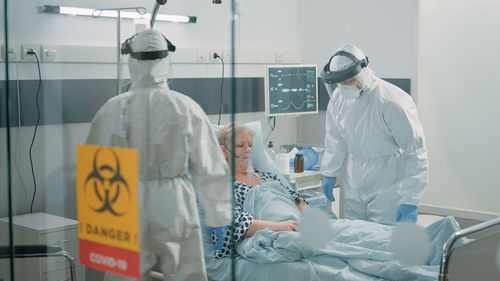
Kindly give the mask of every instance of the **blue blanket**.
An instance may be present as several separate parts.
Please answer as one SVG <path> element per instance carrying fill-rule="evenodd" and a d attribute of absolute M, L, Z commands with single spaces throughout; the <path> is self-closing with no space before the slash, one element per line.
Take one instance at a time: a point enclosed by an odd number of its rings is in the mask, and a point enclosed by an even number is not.
<path fill-rule="evenodd" d="M 237 245 L 236 272 L 237 280 L 355 280 L 437 280 L 441 248 L 451 234 L 459 229 L 458 223 L 451 217 L 446 217 L 425 228 L 432 243 L 432 253 L 429 258 L 426 265 L 412 266 L 407 266 L 398 262 L 389 248 L 390 239 L 394 227 L 365 221 L 355 220 L 330 219 L 331 239 L 325 247 L 320 249 L 312 249 L 303 244 L 299 232 L 274 232 L 269 229 L 260 230 L 252 236 L 243 240 Z M 275 221 L 299 220 L 300 214 L 288 192 L 277 181 L 257 186 L 248 192 L 243 209 L 253 214 L 256 219 Z"/>

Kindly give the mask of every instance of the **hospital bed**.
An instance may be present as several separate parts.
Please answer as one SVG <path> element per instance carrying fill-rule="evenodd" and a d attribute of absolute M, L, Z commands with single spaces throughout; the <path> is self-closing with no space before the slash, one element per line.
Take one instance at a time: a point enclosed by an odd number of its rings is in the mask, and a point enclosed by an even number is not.
<path fill-rule="evenodd" d="M 498 219 L 462 230 L 453 234 L 448 241 L 443 247 L 443 254 L 441 259 L 440 276 L 440 280 L 452 281 L 471 280 L 500 280 L 499 274 L 500 270 L 500 219 Z M 279 173 L 273 162 L 273 161 L 265 151 L 262 137 L 259 133 L 261 129 L 259 121 L 245 124 L 256 132 L 254 143 L 254 167 L 260 170 L 269 171 Z M 230 280 L 228 275 L 221 276 L 217 274 L 225 269 L 230 268 L 232 262 L 230 258 L 216 259 L 212 257 L 210 251 L 213 247 L 208 236 L 204 232 L 204 239 L 205 257 L 208 275 L 210 280 Z M 442 218 L 441 216 L 427 215 L 419 215 L 419 219 L 417 223 L 425 227 Z M 484 233 L 488 234 L 476 240 L 466 240 L 469 242 L 464 244 L 462 238 L 467 237 L 473 233 Z M 156 272 L 152 272 L 151 275 L 152 280 L 163 280 L 163 274 Z M 461 241 L 464 245 L 456 246 L 456 241 Z M 490 234 L 495 227 L 498 228 L 496 233 Z M 279 272 L 279 265 L 277 269 Z"/>

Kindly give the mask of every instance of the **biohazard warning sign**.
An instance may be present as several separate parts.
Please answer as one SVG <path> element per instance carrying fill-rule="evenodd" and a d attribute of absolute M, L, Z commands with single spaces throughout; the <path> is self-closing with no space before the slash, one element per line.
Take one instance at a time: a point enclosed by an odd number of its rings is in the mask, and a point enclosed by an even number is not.
<path fill-rule="evenodd" d="M 132 149 L 86 145 L 77 145 L 77 173 L 76 177 L 78 221 L 79 225 L 79 250 L 81 263 L 92 268 L 138 279 L 140 279 L 138 195 L 138 150 Z"/>

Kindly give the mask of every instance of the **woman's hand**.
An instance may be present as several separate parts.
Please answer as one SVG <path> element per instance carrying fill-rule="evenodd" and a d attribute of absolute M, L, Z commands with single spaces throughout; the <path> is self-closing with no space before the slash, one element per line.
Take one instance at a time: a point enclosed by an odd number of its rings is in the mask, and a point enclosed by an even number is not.
<path fill-rule="evenodd" d="M 296 205 L 300 212 L 302 212 L 310 208 L 310 207 L 307 203 L 300 201 L 301 202 L 297 201 L 296 200 Z"/>
<path fill-rule="evenodd" d="M 246 232 L 243 236 L 246 237 L 250 237 L 254 235 L 257 231 L 267 228 L 269 228 L 273 231 L 297 231 L 298 229 L 298 225 L 297 221 L 288 221 L 278 222 L 266 221 L 255 219 L 254 219 L 252 223 Z"/>
<path fill-rule="evenodd" d="M 271 225 L 271 229 L 276 232 L 277 231 L 297 231 L 298 229 L 298 225 L 297 221 L 285 221 L 281 222 L 275 222 Z"/>

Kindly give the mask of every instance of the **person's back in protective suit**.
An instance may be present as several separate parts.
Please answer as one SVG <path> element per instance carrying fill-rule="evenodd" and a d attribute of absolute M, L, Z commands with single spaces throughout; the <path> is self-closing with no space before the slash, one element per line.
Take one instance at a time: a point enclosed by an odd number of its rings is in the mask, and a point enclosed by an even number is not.
<path fill-rule="evenodd" d="M 398 221 L 417 221 L 417 207 L 427 185 L 427 175 L 428 165 L 423 130 L 418 117 L 416 105 L 407 93 L 395 86 L 376 77 L 368 66 L 368 59 L 357 47 L 347 44 L 335 52 L 323 70 L 322 77 L 327 89 L 336 84 L 337 86 L 331 95 L 326 114 L 326 132 L 325 141 L 326 149 L 322 163 L 321 171 L 326 177 L 323 187 L 324 192 L 330 201 L 334 200 L 332 190 L 344 166 L 345 170 L 343 181 L 345 217 L 351 219 L 364 219 L 391 225 Z"/>
<path fill-rule="evenodd" d="M 211 128 L 208 118 L 199 105 L 190 98 L 169 89 L 167 82 L 168 62 L 166 58 L 167 53 L 176 49 L 161 33 L 153 30 L 146 30 L 127 40 L 122 46 L 122 53 L 130 53 L 129 66 L 132 83 L 130 91 L 110 99 L 98 112 L 93 120 L 87 140 L 87 144 L 136 148 L 139 152 L 139 211 L 141 231 L 140 253 L 141 259 L 141 275 L 143 280 L 149 280 L 149 270 L 158 262 L 166 280 L 207 280 L 203 256 L 200 223 L 196 200 L 196 194 L 205 214 L 205 223 L 209 226 L 225 226 L 231 222 L 231 190 L 230 174 Z M 105 280 L 123 278 L 108 273 Z M 186 174 L 187 170 L 191 174 L 196 192 Z"/>

